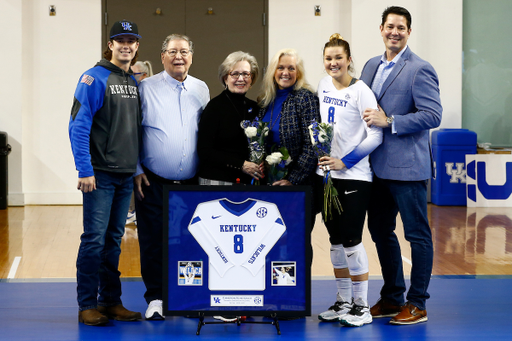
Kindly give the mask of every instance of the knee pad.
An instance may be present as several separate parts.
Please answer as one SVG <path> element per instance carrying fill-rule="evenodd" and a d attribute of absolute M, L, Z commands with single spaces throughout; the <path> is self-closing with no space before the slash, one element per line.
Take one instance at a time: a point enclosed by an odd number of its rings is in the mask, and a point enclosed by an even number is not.
<path fill-rule="evenodd" d="M 331 245 L 330 252 L 331 260 L 334 269 L 340 269 L 347 268 L 348 266 L 347 259 L 343 245 L 339 244 L 337 245 Z"/>
<path fill-rule="evenodd" d="M 350 273 L 351 276 L 355 276 L 364 274 L 369 271 L 369 267 L 367 254 L 362 243 L 355 246 L 344 248 L 346 255 L 347 260 Z"/>

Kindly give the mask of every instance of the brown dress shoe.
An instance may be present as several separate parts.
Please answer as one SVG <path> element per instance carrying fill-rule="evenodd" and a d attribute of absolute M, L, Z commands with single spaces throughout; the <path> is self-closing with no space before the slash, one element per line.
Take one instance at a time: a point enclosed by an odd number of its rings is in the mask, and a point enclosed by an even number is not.
<path fill-rule="evenodd" d="M 107 317 L 99 312 L 98 309 L 86 309 L 88 310 L 79 311 L 78 320 L 80 320 L 78 321 L 87 325 L 95 326 L 107 324 L 109 321 Z"/>
<path fill-rule="evenodd" d="M 102 306 L 98 306 L 98 312 L 105 314 L 108 318 L 113 319 L 120 321 L 135 321 L 141 319 L 142 317 L 140 312 L 135 312 L 127 310 L 122 304 L 106 307 Z"/>
<path fill-rule="evenodd" d="M 378 300 L 378 301 L 375 305 L 371 307 L 370 312 L 373 318 L 392 317 L 396 315 L 400 312 L 402 308 L 401 306 L 392 304 L 382 298 Z"/>
<path fill-rule="evenodd" d="M 403 307 L 400 313 L 391 319 L 390 322 L 391 324 L 404 325 L 414 324 L 422 322 L 426 322 L 428 319 L 426 310 L 421 310 L 419 309 L 411 303 L 407 302 Z"/>

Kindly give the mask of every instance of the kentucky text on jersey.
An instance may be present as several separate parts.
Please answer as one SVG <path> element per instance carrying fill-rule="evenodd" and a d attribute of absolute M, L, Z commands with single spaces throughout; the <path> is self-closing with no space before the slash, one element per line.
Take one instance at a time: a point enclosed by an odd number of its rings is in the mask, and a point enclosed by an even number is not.
<path fill-rule="evenodd" d="M 324 103 L 335 105 L 343 107 L 347 107 L 346 106 L 348 102 L 345 100 L 325 96 L 323 100 Z"/>
<path fill-rule="evenodd" d="M 265 248 L 266 246 L 264 244 L 260 244 L 260 245 L 256 250 L 249 260 L 248 259 L 248 263 L 253 264 L 256 260 L 257 258 L 260 254 Z"/>
<path fill-rule="evenodd" d="M 224 263 L 228 263 L 228 262 L 227 258 L 226 258 L 221 250 L 217 245 L 215 248 L 215 249 L 223 261 Z"/>
<path fill-rule="evenodd" d="M 256 225 L 220 225 L 220 232 L 256 232 Z"/>
<path fill-rule="evenodd" d="M 109 85 L 111 93 L 112 94 L 122 94 L 137 95 L 137 87 L 129 85 Z"/>

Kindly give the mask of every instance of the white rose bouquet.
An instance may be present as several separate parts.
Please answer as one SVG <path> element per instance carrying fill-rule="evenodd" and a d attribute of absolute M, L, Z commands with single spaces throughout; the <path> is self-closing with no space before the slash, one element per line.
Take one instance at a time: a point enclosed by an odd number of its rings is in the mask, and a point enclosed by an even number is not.
<path fill-rule="evenodd" d="M 286 147 L 283 146 L 279 148 L 274 152 L 277 146 L 273 146 L 272 149 L 273 152 L 269 155 L 265 159 L 269 167 L 268 173 L 270 185 L 277 181 L 282 180 L 286 176 L 288 171 L 287 167 L 291 162 L 292 160 Z"/>
<path fill-rule="evenodd" d="M 312 144 L 317 154 L 318 158 L 325 156 L 330 156 L 332 139 L 333 137 L 333 128 L 330 124 L 313 121 L 309 127 L 310 136 Z M 324 194 L 323 211 L 325 219 L 332 219 L 332 205 L 336 208 L 339 214 L 341 214 L 342 208 L 338 197 L 338 193 L 332 182 L 329 166 L 321 168 L 324 174 Z"/>
<path fill-rule="evenodd" d="M 269 130 L 267 122 L 262 122 L 256 117 L 254 121 L 245 120 L 241 122 L 241 127 L 244 131 L 248 139 L 250 155 L 249 156 L 249 161 L 253 162 L 259 165 L 263 161 L 264 157 L 264 152 L 265 140 L 268 135 Z M 259 186 L 259 179 L 254 183 Z"/>

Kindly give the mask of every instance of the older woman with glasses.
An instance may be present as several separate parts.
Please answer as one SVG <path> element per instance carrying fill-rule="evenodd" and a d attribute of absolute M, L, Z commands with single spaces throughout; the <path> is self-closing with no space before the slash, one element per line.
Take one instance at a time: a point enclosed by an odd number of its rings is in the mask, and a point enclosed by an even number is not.
<path fill-rule="evenodd" d="M 277 181 L 272 184 L 282 186 L 311 184 L 311 176 L 317 167 L 317 157 L 311 143 L 308 127 L 313 120 L 320 121 L 318 98 L 314 95 L 311 87 L 306 81 L 303 63 L 296 50 L 291 49 L 284 49 L 277 52 L 270 62 L 263 80 L 263 90 L 259 103 L 261 108 L 259 115 L 262 121 L 269 123 L 270 133 L 267 142 L 269 148 L 273 145 L 286 147 L 293 161 L 288 165 L 288 173 L 285 179 Z"/>
<path fill-rule="evenodd" d="M 237 182 L 248 184 L 253 178 L 257 180 L 263 177 L 263 166 L 248 161 L 249 155 L 248 142 L 240 123 L 245 120 L 253 120 L 258 112 L 259 108 L 256 102 L 245 97 L 246 93 L 257 80 L 259 68 L 255 57 L 242 51 L 230 53 L 219 68 L 219 80 L 225 86 L 225 90 L 215 98 L 211 99 L 202 114 L 198 129 L 199 185 L 230 185 Z"/>

